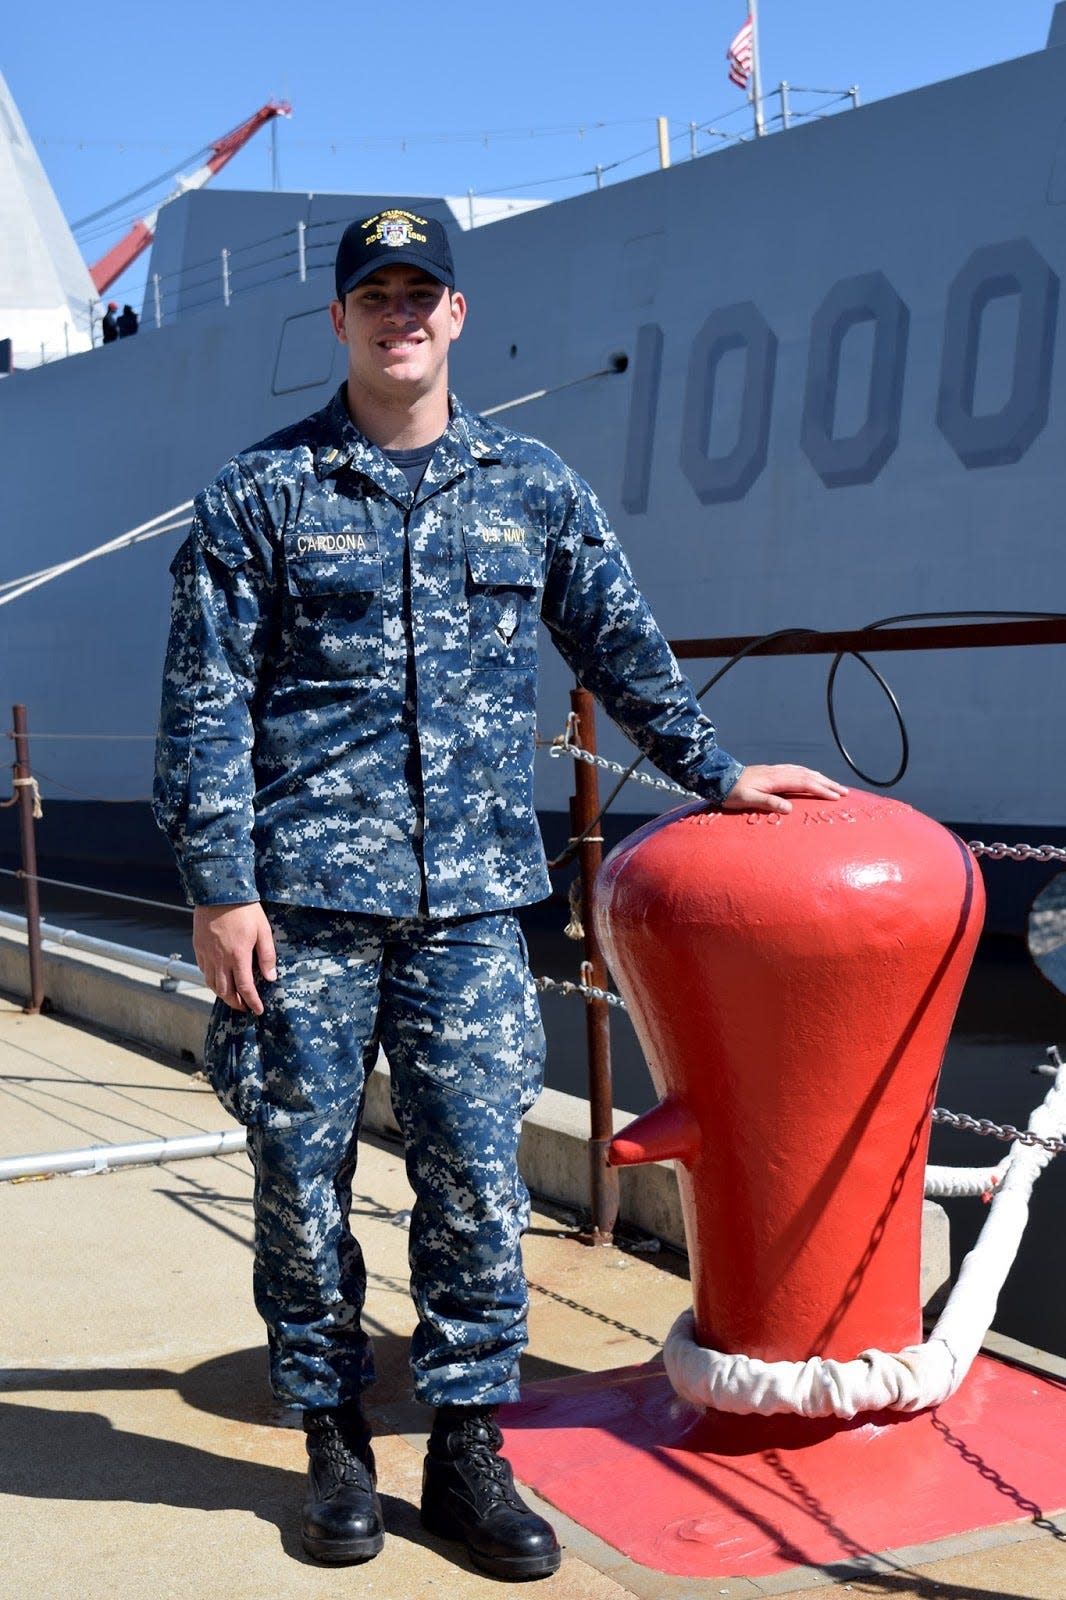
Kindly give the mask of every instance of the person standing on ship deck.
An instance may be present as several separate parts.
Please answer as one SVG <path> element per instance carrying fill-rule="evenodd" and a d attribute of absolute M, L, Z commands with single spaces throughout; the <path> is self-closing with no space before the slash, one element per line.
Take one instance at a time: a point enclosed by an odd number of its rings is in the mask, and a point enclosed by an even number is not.
<path fill-rule="evenodd" d="M 280 1403 L 302 1409 L 310 1461 L 302 1530 L 305 1550 L 322 1561 L 365 1560 L 384 1538 L 363 1392 L 373 1379 L 372 1351 L 361 1324 L 367 1272 L 348 1219 L 366 1074 L 384 1047 L 415 1200 L 410 1223 L 411 1290 L 419 1317 L 410 1354 L 415 1395 L 436 1410 L 425 1461 L 421 1516 L 430 1531 L 463 1542 L 478 1568 L 501 1579 L 549 1575 L 561 1562 L 554 1530 L 517 1497 L 493 1409 L 518 1397 L 518 1360 L 526 1341 L 527 1293 L 519 1248 L 529 1209 L 516 1158 L 520 1122 L 541 1089 L 544 1039 L 516 909 L 550 892 L 532 798 L 538 617 L 580 680 L 659 768 L 718 808 L 788 811 L 790 793 L 835 800 L 847 790 L 804 766 L 743 765 L 724 752 L 656 625 L 593 491 L 546 446 L 472 414 L 448 393 L 448 356 L 466 317 L 446 232 L 438 221 L 394 207 L 348 226 L 338 246 L 332 328 L 347 352 L 347 379 L 326 408 L 238 455 L 198 498 L 191 533 L 178 552 L 157 759 L 156 817 L 171 838 L 194 913 L 195 954 L 216 999 L 205 1057 L 220 1098 L 246 1124 L 255 1177 L 255 1302 L 267 1325 L 272 1387 Z"/>

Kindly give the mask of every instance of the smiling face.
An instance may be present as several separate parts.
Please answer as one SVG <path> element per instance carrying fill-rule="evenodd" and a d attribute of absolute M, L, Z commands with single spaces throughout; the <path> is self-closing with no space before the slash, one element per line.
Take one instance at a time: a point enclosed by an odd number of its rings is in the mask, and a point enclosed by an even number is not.
<path fill-rule="evenodd" d="M 401 263 L 381 267 L 329 308 L 336 337 L 347 347 L 349 408 L 359 423 L 361 412 L 382 407 L 437 414 L 443 408 L 444 426 L 447 420 L 447 362 L 451 343 L 460 335 L 465 317 L 465 301 L 460 293 L 451 291 L 419 267 Z"/>

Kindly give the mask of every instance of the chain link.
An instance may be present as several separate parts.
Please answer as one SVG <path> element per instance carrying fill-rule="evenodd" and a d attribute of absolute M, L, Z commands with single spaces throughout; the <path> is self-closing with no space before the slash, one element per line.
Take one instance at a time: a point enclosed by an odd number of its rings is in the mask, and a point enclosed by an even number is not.
<path fill-rule="evenodd" d="M 1009 1143 L 1017 1142 L 1027 1146 L 1044 1148 L 1054 1155 L 1066 1150 L 1066 1139 L 1055 1137 L 1045 1137 L 1028 1130 L 1021 1130 L 1009 1124 L 999 1125 L 987 1119 L 976 1119 L 962 1113 L 954 1113 L 943 1108 L 935 1108 L 932 1114 L 932 1121 L 997 1139 Z"/>
<path fill-rule="evenodd" d="M 616 775 L 625 775 L 632 781 L 655 789 L 689 798 L 696 798 L 692 792 L 667 780 L 639 772 L 630 772 L 629 768 L 566 742 L 568 736 L 564 735 L 558 740 L 551 741 L 548 745 L 549 754 L 554 760 L 564 754 Z"/>
<path fill-rule="evenodd" d="M 987 845 L 981 841 L 970 841 L 967 846 L 976 857 L 985 856 L 993 860 L 1009 859 L 1015 861 L 1033 860 L 1044 861 L 1056 860 L 1066 862 L 1066 847 L 1057 847 L 1050 844 L 1036 845 L 1025 844 L 1009 845 L 1003 842 L 995 842 Z"/>
<path fill-rule="evenodd" d="M 931 1120 L 936 1123 L 994 1138 L 1007 1143 L 1019 1143 L 1026 1146 L 1044 1148 L 1054 1155 L 1066 1151 L 1066 1139 L 1039 1135 L 1029 1130 L 1022 1130 L 1010 1124 L 997 1124 L 986 1118 L 974 1118 L 964 1113 L 956 1113 L 940 1107 L 933 1109 Z M 546 977 L 537 977 L 534 982 L 539 993 L 551 990 L 567 995 L 577 995 L 586 1001 L 601 1000 L 624 1011 L 628 1009 L 623 998 L 613 993 L 588 984 L 553 980 Z"/>
<path fill-rule="evenodd" d="M 537 990 L 543 992 L 551 990 L 570 995 L 578 995 L 587 1001 L 592 1000 L 600 1000 L 623 1010 L 627 1010 L 625 1001 L 618 995 L 591 985 L 566 981 L 559 981 L 544 977 L 536 977 L 535 982 Z"/>
<path fill-rule="evenodd" d="M 582 749 L 570 743 L 570 718 L 566 731 L 545 745 L 553 759 L 566 755 L 618 776 L 628 776 L 630 780 L 658 790 L 690 798 L 695 798 L 691 791 L 666 780 L 638 772 L 631 773 L 628 767 Z M 968 841 L 968 847 L 976 858 L 985 857 L 991 860 L 1034 861 L 1066 861 L 1066 848 L 1048 844 L 1034 845 L 1026 843 L 1011 845 L 1004 842 L 985 843 L 979 840 Z"/>

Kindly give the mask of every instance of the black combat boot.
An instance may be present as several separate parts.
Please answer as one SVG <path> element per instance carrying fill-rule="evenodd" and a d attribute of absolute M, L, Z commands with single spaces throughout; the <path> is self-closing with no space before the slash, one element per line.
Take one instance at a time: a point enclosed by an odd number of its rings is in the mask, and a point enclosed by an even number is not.
<path fill-rule="evenodd" d="M 376 1470 L 370 1442 L 370 1430 L 358 1404 L 338 1408 L 307 1410 L 303 1417 L 309 1463 L 308 1495 L 303 1508 L 302 1535 L 305 1552 L 319 1561 L 337 1563 L 364 1561 L 380 1553 L 384 1542 L 382 1511 L 376 1491 Z"/>
<path fill-rule="evenodd" d="M 497 1453 L 504 1442 L 491 1407 L 443 1406 L 437 1410 L 424 1465 L 421 1517 L 424 1528 L 440 1537 L 464 1541 L 474 1566 L 495 1578 L 520 1580 L 550 1575 L 560 1567 L 561 1553 L 553 1528 L 522 1501 L 515 1489 L 510 1464 Z"/>

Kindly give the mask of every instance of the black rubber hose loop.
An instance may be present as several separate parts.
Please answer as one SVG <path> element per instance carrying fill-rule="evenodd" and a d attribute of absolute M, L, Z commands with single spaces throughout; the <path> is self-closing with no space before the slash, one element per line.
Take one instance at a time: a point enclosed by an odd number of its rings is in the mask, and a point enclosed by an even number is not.
<path fill-rule="evenodd" d="M 909 738 L 899 702 L 894 692 L 885 679 L 863 654 L 857 651 L 839 652 L 834 658 L 827 678 L 826 697 L 828 719 L 835 743 L 843 760 L 862 781 L 876 788 L 891 788 L 905 775 L 909 762 Z M 891 778 L 879 779 L 862 770 L 848 750 L 839 732 L 834 703 L 834 686 L 838 669 L 842 661 L 849 656 L 860 663 L 873 677 L 889 702 L 898 726 L 901 744 L 901 755 L 898 767 Z"/>

